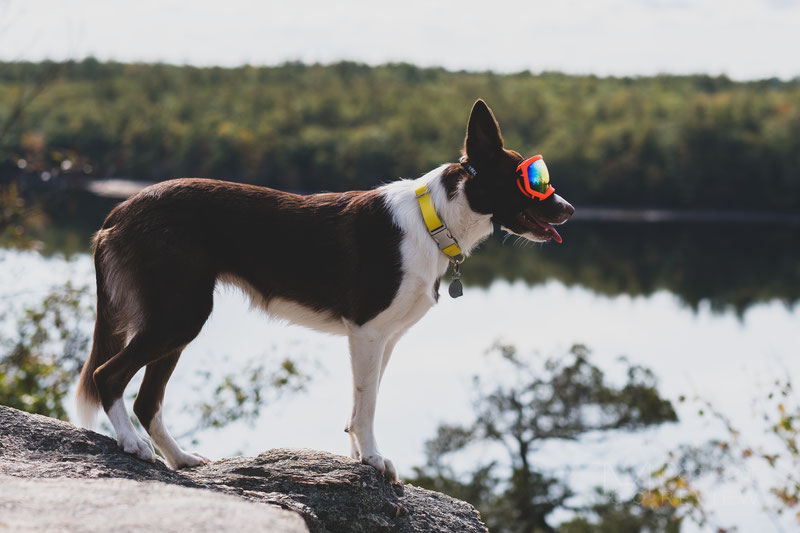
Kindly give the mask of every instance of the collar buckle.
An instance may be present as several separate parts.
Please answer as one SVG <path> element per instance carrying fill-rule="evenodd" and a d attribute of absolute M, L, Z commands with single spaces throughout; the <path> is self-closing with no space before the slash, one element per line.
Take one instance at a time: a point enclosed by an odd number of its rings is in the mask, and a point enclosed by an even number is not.
<path fill-rule="evenodd" d="M 453 269 L 453 279 L 449 288 L 450 296 L 454 298 L 460 297 L 463 293 L 460 277 L 460 264 L 464 262 L 465 257 L 457 241 L 442 219 L 438 216 L 427 184 L 424 184 L 415 189 L 415 195 L 425 224 L 431 237 L 437 245 L 441 252 L 447 256 Z"/>

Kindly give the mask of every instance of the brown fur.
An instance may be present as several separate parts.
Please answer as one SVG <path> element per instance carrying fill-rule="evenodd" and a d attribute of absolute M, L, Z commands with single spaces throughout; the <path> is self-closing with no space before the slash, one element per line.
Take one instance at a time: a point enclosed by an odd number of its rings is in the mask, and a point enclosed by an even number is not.
<path fill-rule="evenodd" d="M 459 164 L 454 164 L 447 165 L 442 174 L 441 179 L 447 193 L 448 200 L 453 200 L 457 194 L 461 183 L 471 175 Z"/>
<path fill-rule="evenodd" d="M 101 398 L 93 379 L 93 374 L 97 368 L 113 356 L 121 351 L 124 345 L 124 338 L 115 332 L 113 316 L 109 307 L 109 301 L 105 286 L 105 282 L 101 273 L 100 258 L 96 251 L 97 235 L 94 240 L 97 293 L 96 308 L 97 314 L 92 347 L 90 355 L 82 369 L 77 389 L 90 403 L 99 403 Z"/>
<path fill-rule="evenodd" d="M 391 303 L 401 281 L 400 234 L 377 191 L 359 191 L 301 196 L 259 187 L 212 180 L 180 179 L 151 186 L 113 209 L 98 234 L 95 255 L 98 289 L 98 318 L 93 349 L 82 373 L 80 391 L 90 398 L 100 398 L 106 410 L 121 395 L 126 384 L 143 365 L 148 367 L 134 410 L 146 429 L 159 404 L 167 381 L 183 347 L 197 335 L 212 311 L 214 287 L 219 277 L 234 276 L 256 289 L 265 302 L 277 296 L 358 324 L 368 321 Z M 123 350 L 123 333 L 132 338 Z M 118 285 L 109 289 L 108 281 Z"/>

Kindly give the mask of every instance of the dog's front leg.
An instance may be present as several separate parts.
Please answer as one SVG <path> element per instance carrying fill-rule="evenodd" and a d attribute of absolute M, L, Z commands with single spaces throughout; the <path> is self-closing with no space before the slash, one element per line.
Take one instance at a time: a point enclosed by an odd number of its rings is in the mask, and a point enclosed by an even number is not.
<path fill-rule="evenodd" d="M 351 330 L 349 337 L 353 380 L 353 408 L 350 422 L 347 429 L 353 441 L 353 456 L 357 451 L 363 463 L 373 466 L 392 481 L 397 481 L 397 472 L 391 461 L 382 457 L 378 450 L 373 428 L 376 403 L 383 357 L 387 344 L 386 337 L 370 330 L 360 328 Z"/>
<path fill-rule="evenodd" d="M 381 362 L 381 366 L 378 379 L 378 390 L 380 390 L 380 386 L 384 372 L 392 353 L 394 347 L 401 335 L 397 334 L 387 342 L 383 351 Z M 360 460 L 361 456 L 355 436 L 354 432 L 349 432 L 351 443 L 351 451 L 350 455 L 353 459 Z M 355 412 L 355 402 L 353 408 L 353 413 L 350 419 L 354 418 Z M 348 429 L 351 422 L 348 422 Z"/>

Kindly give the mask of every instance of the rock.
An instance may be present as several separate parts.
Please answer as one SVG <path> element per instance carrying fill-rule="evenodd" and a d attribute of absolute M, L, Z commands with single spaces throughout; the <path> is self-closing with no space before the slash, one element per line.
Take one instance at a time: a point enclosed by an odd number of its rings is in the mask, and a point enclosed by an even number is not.
<path fill-rule="evenodd" d="M 152 481 L 139 482 L 126 479 L 27 479 L 0 475 L 0 530 L 15 531 L 64 531 L 79 530 L 83 532 L 136 531 L 215 533 L 222 531 L 261 531 L 295 533 L 307 533 L 308 529 L 302 518 L 295 513 L 271 506 L 257 504 L 207 490 L 175 486 Z"/>
<path fill-rule="evenodd" d="M 160 462 L 148 463 L 122 452 L 113 439 L 60 421 L 0 406 L 0 527 L 48 530 L 80 527 L 93 532 L 92 525 L 126 524 L 122 529 L 152 529 L 162 531 L 248 530 L 280 531 L 341 532 L 488 532 L 473 506 L 451 497 L 409 485 L 389 484 L 374 468 L 345 457 L 312 450 L 274 449 L 255 457 L 232 458 L 174 472 Z M 88 527 L 80 521 L 91 515 Z"/>

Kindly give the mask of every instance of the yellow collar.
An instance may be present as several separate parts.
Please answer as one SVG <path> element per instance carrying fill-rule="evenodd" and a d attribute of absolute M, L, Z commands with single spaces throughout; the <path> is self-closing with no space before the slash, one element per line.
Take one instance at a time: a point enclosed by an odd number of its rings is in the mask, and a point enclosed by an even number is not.
<path fill-rule="evenodd" d="M 431 236 L 437 244 L 440 250 L 458 264 L 463 259 L 462 252 L 456 240 L 448 229 L 446 225 L 439 217 L 436 212 L 427 184 L 424 184 L 414 190 L 416 195 L 424 221 Z"/>

